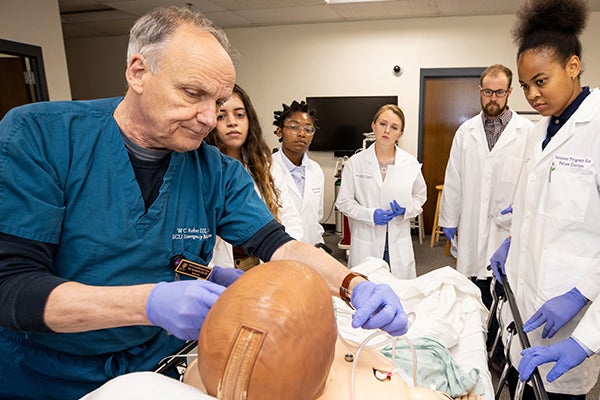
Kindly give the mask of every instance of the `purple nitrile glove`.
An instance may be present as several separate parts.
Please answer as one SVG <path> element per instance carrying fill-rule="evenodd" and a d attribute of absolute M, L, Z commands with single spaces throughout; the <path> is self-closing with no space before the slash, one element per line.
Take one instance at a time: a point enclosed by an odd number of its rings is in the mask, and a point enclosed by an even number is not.
<path fill-rule="evenodd" d="M 366 329 L 381 329 L 393 336 L 400 336 L 405 334 L 408 329 L 408 316 L 404 311 L 399 298 L 389 285 L 383 284 L 377 284 L 367 281 L 357 283 L 352 292 L 351 302 L 356 310 L 352 318 L 352 327 L 356 328 L 360 327 Z"/>
<path fill-rule="evenodd" d="M 377 209 L 374 212 L 373 217 L 374 223 L 377 225 L 385 225 L 395 216 L 393 212 L 389 210 Z"/>
<path fill-rule="evenodd" d="M 550 362 L 557 362 L 549 372 L 546 378 L 548 382 L 552 382 L 570 370 L 583 362 L 587 357 L 586 351 L 573 338 L 569 338 L 552 345 L 531 347 L 526 349 L 521 352 L 522 358 L 519 364 L 518 369 L 520 380 L 527 381 L 530 377 L 537 366 Z"/>
<path fill-rule="evenodd" d="M 541 306 L 523 326 L 523 331 L 528 332 L 532 331 L 544 324 L 545 324 L 542 334 L 542 338 L 552 338 L 560 328 L 566 324 L 587 304 L 588 300 L 581 294 L 577 288 L 573 288 L 568 292 L 550 299 Z"/>
<path fill-rule="evenodd" d="M 442 230 L 444 234 L 448 241 L 453 241 L 451 240 L 455 237 L 457 228 L 455 227 L 442 227 Z"/>
<path fill-rule="evenodd" d="M 493 273 L 496 278 L 498 282 L 502 283 L 502 279 L 501 274 L 504 275 L 506 274 L 505 269 L 505 265 L 509 248 L 510 248 L 511 238 L 507 237 L 496 251 L 490 258 L 490 263 Z"/>
<path fill-rule="evenodd" d="M 234 268 L 226 268 L 215 265 L 212 267 L 212 271 L 208 278 L 208 280 L 222 286 L 227 287 L 237 280 L 244 272 L 243 270 Z"/>
<path fill-rule="evenodd" d="M 186 280 L 173 282 L 159 282 L 151 291 L 146 304 L 146 312 L 148 319 L 153 325 L 161 327 L 180 339 L 187 340 L 197 340 L 204 320 L 208 312 L 225 288 L 215 283 L 203 280 Z"/>
<path fill-rule="evenodd" d="M 501 211 L 500 214 L 503 215 L 510 213 L 512 214 L 513 210 L 513 208 L 511 204 L 510 206 L 509 206 Z"/>
<path fill-rule="evenodd" d="M 400 206 L 397 202 L 396 200 L 393 200 L 390 204 L 391 209 L 394 215 L 394 217 L 400 216 L 405 214 L 406 210 L 405 208 Z"/>

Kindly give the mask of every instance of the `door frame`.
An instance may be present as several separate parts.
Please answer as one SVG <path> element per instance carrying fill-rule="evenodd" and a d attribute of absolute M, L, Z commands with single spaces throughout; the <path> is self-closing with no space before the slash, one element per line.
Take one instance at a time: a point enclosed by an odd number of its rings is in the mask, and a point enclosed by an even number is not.
<path fill-rule="evenodd" d="M 30 67 L 35 79 L 35 83 L 33 86 L 37 101 L 48 101 L 49 97 L 46 79 L 41 47 L 12 41 L 3 39 L 0 39 L 0 53 L 16 56 L 22 59 L 27 57 L 30 61 Z"/>
<path fill-rule="evenodd" d="M 418 153 L 417 157 L 419 162 L 423 163 L 423 144 L 424 136 L 423 132 L 425 99 L 425 79 L 438 77 L 465 78 L 480 77 L 481 73 L 485 70 L 485 67 L 466 67 L 464 68 L 420 68 L 419 104 L 418 133 Z"/>

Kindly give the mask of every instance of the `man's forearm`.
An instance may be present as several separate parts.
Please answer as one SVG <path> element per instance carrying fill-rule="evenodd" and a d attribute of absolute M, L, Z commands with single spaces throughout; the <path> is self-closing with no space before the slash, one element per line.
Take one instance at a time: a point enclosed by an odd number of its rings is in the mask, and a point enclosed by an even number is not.
<path fill-rule="evenodd" d="M 47 326 L 55 332 L 65 333 L 70 332 L 78 332 L 115 327 L 137 325 L 150 325 L 146 313 L 146 303 L 149 295 L 154 285 L 150 284 L 125 287 L 101 287 L 84 285 L 74 282 L 66 282 L 55 288 L 50 294 L 44 312 L 44 319 Z"/>

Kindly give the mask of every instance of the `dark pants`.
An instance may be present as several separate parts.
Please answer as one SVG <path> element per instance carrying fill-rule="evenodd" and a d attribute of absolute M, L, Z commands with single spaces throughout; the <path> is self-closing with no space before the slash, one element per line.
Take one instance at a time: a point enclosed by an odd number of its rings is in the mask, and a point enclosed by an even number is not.
<path fill-rule="evenodd" d="M 508 386 L 510 393 L 510 397 L 514 398 L 518 381 L 518 372 L 515 368 L 511 368 L 508 375 L 507 380 Z M 562 394 L 552 393 L 548 392 L 548 400 L 585 400 L 586 396 L 584 395 L 578 395 Z M 535 395 L 533 389 L 530 385 L 526 385 L 522 398 L 524 400 L 535 399 Z"/>

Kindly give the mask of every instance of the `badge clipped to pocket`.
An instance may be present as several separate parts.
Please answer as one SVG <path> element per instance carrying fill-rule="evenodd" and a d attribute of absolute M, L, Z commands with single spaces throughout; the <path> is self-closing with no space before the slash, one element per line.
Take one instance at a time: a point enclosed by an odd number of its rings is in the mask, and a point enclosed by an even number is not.
<path fill-rule="evenodd" d="M 207 280 L 212 272 L 212 268 L 198 263 L 193 262 L 184 258 L 180 255 L 176 255 L 171 259 L 171 264 L 174 269 L 176 273 L 188 276 L 199 279 Z"/>

